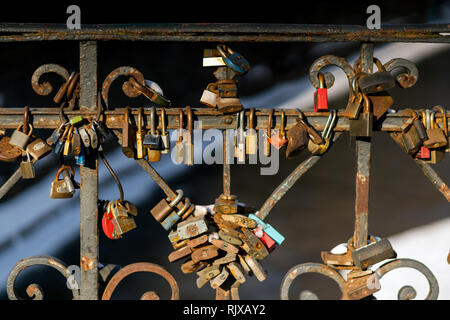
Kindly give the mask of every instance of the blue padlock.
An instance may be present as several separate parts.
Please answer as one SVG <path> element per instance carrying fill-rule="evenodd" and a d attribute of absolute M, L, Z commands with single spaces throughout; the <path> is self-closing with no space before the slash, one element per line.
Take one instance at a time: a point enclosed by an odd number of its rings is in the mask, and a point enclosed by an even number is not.
<path fill-rule="evenodd" d="M 85 150 L 83 146 L 81 144 L 80 148 L 80 152 L 79 154 L 74 156 L 75 161 L 76 165 L 84 166 L 85 164 L 85 154 L 84 150 Z"/>
<path fill-rule="evenodd" d="M 248 217 L 252 219 L 262 226 L 265 233 L 277 243 L 277 245 L 281 245 L 284 241 L 285 237 L 282 235 L 274 228 L 269 224 L 263 221 L 255 215 L 250 213 Z"/>
<path fill-rule="evenodd" d="M 217 46 L 217 49 L 221 55 L 226 65 L 237 73 L 241 75 L 246 74 L 250 69 L 250 65 L 246 59 L 241 55 L 230 48 L 222 44 Z"/>
<path fill-rule="evenodd" d="M 168 231 L 180 220 L 182 215 L 189 209 L 191 205 L 190 201 L 187 197 L 186 200 L 184 207 L 178 211 L 179 212 L 174 211 L 161 222 L 161 224 L 166 231 Z"/>

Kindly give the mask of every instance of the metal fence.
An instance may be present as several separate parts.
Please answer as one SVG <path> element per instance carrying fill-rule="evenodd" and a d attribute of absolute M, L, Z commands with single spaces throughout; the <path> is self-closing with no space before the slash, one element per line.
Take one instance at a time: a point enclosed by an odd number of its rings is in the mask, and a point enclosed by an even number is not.
<path fill-rule="evenodd" d="M 373 53 L 374 44 L 384 42 L 415 42 L 450 43 L 450 30 L 448 25 L 426 25 L 386 26 L 379 30 L 369 30 L 362 26 L 231 24 L 167 24 L 145 25 L 89 25 L 80 30 L 67 30 L 66 25 L 0 24 L 0 42 L 53 41 L 75 40 L 79 42 L 79 105 L 65 110 L 65 116 L 70 117 L 94 118 L 103 112 L 103 122 L 122 144 L 122 131 L 126 110 L 122 107 L 100 110 L 98 101 L 100 90 L 106 100 L 110 83 L 120 75 L 132 78 L 135 74 L 128 69 L 122 69 L 100 88 L 97 73 L 97 44 L 101 41 L 189 41 L 218 42 L 360 42 L 359 72 L 367 74 L 373 73 L 374 58 Z M 368 288 L 367 281 L 369 274 L 366 267 L 345 264 L 353 260 L 358 249 L 369 247 L 366 243 L 380 243 L 370 238 L 368 230 L 368 217 L 371 149 L 370 137 L 356 137 L 357 169 L 355 183 L 356 196 L 354 233 L 349 242 L 349 250 L 340 262 L 331 262 L 339 257 L 330 252 L 324 259 L 325 264 L 303 264 L 288 271 L 281 288 L 281 299 L 287 299 L 291 283 L 298 275 L 309 272 L 320 273 L 336 281 L 340 288 L 344 299 L 359 299 L 370 295 L 373 288 Z M 109 299 L 118 283 L 129 274 L 140 271 L 154 272 L 165 278 L 172 288 L 172 298 L 177 299 L 179 295 L 177 283 L 170 274 L 158 265 L 143 263 L 126 266 L 115 274 L 102 293 L 99 289 L 99 266 L 98 224 L 99 220 L 98 187 L 98 154 L 96 153 L 92 167 L 80 166 L 80 257 L 81 279 L 80 287 L 72 289 L 74 299 L 96 300 L 100 298 Z M 61 125 L 60 108 L 32 106 L 24 108 L 0 108 L 0 130 L 17 129 L 24 121 L 25 109 L 33 128 L 55 130 Z M 280 129 L 283 123 L 287 131 L 298 123 L 298 111 L 290 109 L 277 110 L 272 114 L 270 109 L 255 109 L 254 130 L 266 130 L 272 124 L 269 128 Z M 273 207 L 302 175 L 321 159 L 321 155 L 312 155 L 301 164 L 291 174 L 272 194 L 258 211 L 257 215 L 261 220 L 265 219 Z M 46 256 L 35 256 L 19 261 L 11 272 L 6 285 L 9 299 L 17 299 L 14 289 L 15 279 L 21 271 L 32 265 L 46 265 L 56 269 L 68 279 L 71 275 L 64 263 L 55 258 Z M 202 123 L 202 129 L 238 129 L 238 113 L 225 114 L 216 110 L 204 108 L 192 108 L 193 117 Z M 374 122 L 373 130 L 393 135 L 403 135 L 414 119 L 409 111 L 402 110 L 396 113 L 387 113 Z M 427 298 L 436 299 L 438 294 L 438 284 L 431 272 L 419 262 L 407 259 L 395 259 L 387 262 L 374 273 L 378 279 L 391 270 L 400 267 L 412 267 L 423 273 L 429 281 L 430 289 Z M 318 73 L 324 67 L 334 65 L 345 71 L 351 88 L 356 70 L 344 59 L 329 55 L 317 59 L 310 70 L 310 78 L 313 85 L 319 89 Z M 400 59 L 393 59 L 384 65 L 388 71 L 402 69 L 396 75 L 397 84 L 404 88 L 412 87 L 418 78 L 413 65 Z M 40 83 L 40 76 L 45 73 L 54 72 L 69 80 L 68 71 L 53 66 L 37 70 L 32 79 L 33 89 L 41 95 L 48 95 L 52 90 L 48 83 Z M 447 186 L 427 162 L 416 158 L 415 162 L 437 189 L 450 202 L 450 192 Z M 138 163 L 149 176 L 157 182 L 169 199 L 175 198 L 177 194 L 152 167 L 146 159 L 136 159 Z M 330 112 L 304 112 L 304 119 L 317 131 L 324 131 Z M 343 109 L 338 109 L 334 140 L 338 139 L 342 133 L 351 131 L 351 121 Z M 186 107 L 173 106 L 164 110 L 167 116 L 167 130 L 174 130 L 180 127 L 179 115 L 181 110 L 186 113 Z M 223 196 L 231 198 L 230 183 L 230 164 L 223 162 Z M 236 288 L 223 289 L 218 287 L 216 299 L 239 298 Z M 23 175 L 19 169 L 0 189 L 2 197 Z M 437 112 L 434 117 L 440 128 L 448 127 L 448 121 L 444 121 L 450 114 Z M 38 286 L 30 285 L 26 292 L 35 299 L 42 298 L 43 294 Z M 403 299 L 409 299 L 416 295 L 413 288 L 404 287 L 398 295 Z M 149 129 L 152 113 L 150 108 L 143 108 L 144 128 Z M 139 108 L 129 108 L 130 123 L 139 123 Z M 358 271 L 357 275 L 346 280 L 338 273 L 338 269 Z M 335 78 L 329 73 L 325 73 L 326 88 L 331 88 Z M 244 113 L 244 128 L 249 129 L 250 110 L 246 109 Z M 141 297 L 145 299 L 157 298 L 157 294 L 150 292 Z M 224 143 L 224 157 L 232 151 Z M 161 116 L 162 108 L 157 108 L 157 115 Z"/>

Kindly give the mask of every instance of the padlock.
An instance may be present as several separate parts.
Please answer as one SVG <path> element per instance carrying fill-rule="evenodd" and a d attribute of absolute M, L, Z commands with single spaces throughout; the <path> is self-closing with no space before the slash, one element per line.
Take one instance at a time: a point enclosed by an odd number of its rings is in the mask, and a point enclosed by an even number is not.
<path fill-rule="evenodd" d="M 350 300 L 359 300 L 369 296 L 377 292 L 382 288 L 379 283 L 378 274 L 371 272 L 359 277 L 350 277 L 345 284 L 345 290 L 346 298 Z"/>
<path fill-rule="evenodd" d="M 221 216 L 222 219 L 227 222 L 233 225 L 237 228 L 239 227 L 248 228 L 252 229 L 256 227 L 257 224 L 256 221 L 250 218 L 243 215 L 237 214 L 226 214 Z"/>
<path fill-rule="evenodd" d="M 243 245 L 240 247 L 242 248 L 250 255 L 256 259 L 261 260 L 265 258 L 269 253 L 265 246 L 264 245 L 253 232 L 245 228 L 241 228 L 242 232 L 243 232 L 240 236 L 241 240 L 243 241 Z"/>
<path fill-rule="evenodd" d="M 150 212 L 155 219 L 159 222 L 163 221 L 167 216 L 171 212 L 173 211 L 176 205 L 180 202 L 184 195 L 182 190 L 180 189 L 179 189 L 175 191 L 177 194 L 175 198 L 169 203 L 167 199 L 162 199 L 154 208 L 150 210 Z"/>
<path fill-rule="evenodd" d="M 213 259 L 214 258 L 218 256 L 218 249 L 216 246 L 212 245 L 208 245 L 197 249 L 192 252 L 191 257 L 192 261 L 196 262 Z"/>
<path fill-rule="evenodd" d="M 237 254 L 239 251 L 239 249 L 233 245 L 229 243 L 222 240 L 216 239 L 212 239 L 210 242 L 215 246 L 220 249 L 230 254 Z"/>
<path fill-rule="evenodd" d="M 372 242 L 366 246 L 355 249 L 352 253 L 352 258 L 354 262 L 355 266 L 362 270 L 366 269 L 370 266 L 378 263 L 382 261 L 387 259 L 396 258 L 397 254 L 393 249 L 388 239 L 385 238 L 378 241 Z"/>
<path fill-rule="evenodd" d="M 179 123 L 178 136 L 177 141 L 175 147 L 175 158 L 174 160 L 176 164 L 180 164 L 183 163 L 184 159 L 184 148 L 183 143 L 184 145 L 183 138 L 183 113 L 182 109 L 179 109 Z"/>
<path fill-rule="evenodd" d="M 191 166 L 194 164 L 194 155 L 193 134 L 194 121 L 193 118 L 193 113 L 190 107 L 186 107 L 187 125 L 187 130 L 184 134 L 184 164 Z"/>
<path fill-rule="evenodd" d="M 319 82 L 319 86 L 314 93 L 314 112 L 328 111 L 328 102 L 327 91 L 324 74 L 320 72 L 318 74 Z"/>
<path fill-rule="evenodd" d="M 82 144 L 80 135 L 78 131 L 78 128 L 75 127 L 72 136 L 71 144 L 72 146 L 72 154 L 76 156 L 80 154 L 81 152 L 81 150 Z"/>
<path fill-rule="evenodd" d="M 321 155 L 325 153 L 328 149 L 330 145 L 331 141 L 331 136 L 335 126 L 337 123 L 337 111 L 333 109 L 330 109 L 329 116 L 323 131 L 322 132 L 322 136 L 324 143 L 320 144 L 316 144 L 311 140 L 308 141 L 308 149 L 312 154 L 317 155 Z"/>
<path fill-rule="evenodd" d="M 111 208 L 111 202 L 108 202 L 107 208 L 102 217 L 102 229 L 105 235 L 110 239 L 118 239 L 119 237 L 115 232 L 115 227 L 113 222 L 114 218 Z"/>
<path fill-rule="evenodd" d="M 140 107 L 138 113 L 138 117 L 136 135 L 136 158 L 141 160 L 144 156 L 144 141 L 143 123 L 143 109 L 144 108 Z"/>
<path fill-rule="evenodd" d="M 136 228 L 136 225 L 133 217 L 128 215 L 128 214 L 125 209 L 125 208 L 119 200 L 116 200 L 111 207 L 114 218 L 113 222 L 115 226 L 115 233 L 120 237 L 127 232 L 128 232 Z"/>
<path fill-rule="evenodd" d="M 246 153 L 246 149 L 245 145 L 246 139 L 244 133 L 245 126 L 244 121 L 244 115 L 245 111 L 243 109 L 239 114 L 239 127 L 237 130 L 236 140 L 235 145 L 235 156 L 237 159 L 239 163 L 241 163 L 245 162 Z"/>
<path fill-rule="evenodd" d="M 271 238 L 275 241 L 277 245 L 281 245 L 284 241 L 285 237 L 282 235 L 274 228 L 269 224 L 265 222 L 253 214 L 249 214 L 248 218 L 255 220 L 258 226 L 259 225 L 263 227 L 263 231 Z"/>
<path fill-rule="evenodd" d="M 182 209 L 176 212 L 174 211 L 167 216 L 161 223 L 161 224 L 166 231 L 168 231 L 180 220 L 183 215 L 191 206 L 191 204 L 188 198 L 185 198 L 185 204 Z"/>
<path fill-rule="evenodd" d="M 177 224 L 177 232 L 179 236 L 180 240 L 191 238 L 195 237 L 203 233 L 208 231 L 208 226 L 204 217 L 196 217 L 184 221 Z"/>
<path fill-rule="evenodd" d="M 208 242 L 208 235 L 206 234 L 203 235 L 196 238 L 187 240 L 187 244 L 186 245 L 192 248 L 194 248 L 198 246 L 207 242 Z"/>
<path fill-rule="evenodd" d="M 439 111 L 442 115 L 442 125 L 444 133 L 447 139 L 447 144 L 445 148 L 445 152 L 450 152 L 450 139 L 448 129 L 448 121 L 447 117 L 446 112 L 441 106 L 437 106 L 433 107 L 433 110 Z"/>
<path fill-rule="evenodd" d="M 242 241 L 239 237 L 239 232 L 229 229 L 220 229 L 218 233 L 219 237 L 224 241 L 225 241 L 233 245 L 240 246 L 242 245 Z"/>
<path fill-rule="evenodd" d="M 242 105 L 240 99 L 238 95 L 237 81 L 228 79 L 226 80 L 218 80 L 217 83 L 218 92 L 217 101 L 217 108 L 219 112 L 226 113 L 232 113 L 237 112 L 242 110 Z"/>
<path fill-rule="evenodd" d="M 52 146 L 58 142 L 64 130 L 63 129 L 67 122 L 61 122 L 60 126 L 52 132 L 52 133 L 49 138 L 46 139 L 47 144 L 51 146 Z"/>
<path fill-rule="evenodd" d="M 27 134 L 22 131 L 18 130 L 26 125 L 27 124 L 21 124 L 21 126 L 20 124 L 16 130 L 15 129 L 9 140 L 9 144 L 18 148 L 22 150 L 25 150 L 28 143 L 29 143 L 33 129 L 32 125 L 28 123 L 28 126 L 29 130 Z"/>
<path fill-rule="evenodd" d="M 350 136 L 363 137 L 370 137 L 372 134 L 373 119 L 373 115 L 370 109 L 370 101 L 367 96 L 368 95 L 363 94 L 364 106 L 363 112 L 358 115 L 360 116 L 356 119 L 349 119 L 350 125 Z"/>
<path fill-rule="evenodd" d="M 217 45 L 217 49 L 226 65 L 239 75 L 243 75 L 247 73 L 250 69 L 250 65 L 246 59 L 241 55 L 237 52 L 234 51 L 230 48 L 222 44 L 218 44 L 220 45 Z"/>
<path fill-rule="evenodd" d="M 258 280 L 262 282 L 263 281 L 267 278 L 267 275 L 260 263 L 254 258 L 248 254 L 244 256 L 244 258 L 245 262 L 249 268 L 251 270 Z"/>
<path fill-rule="evenodd" d="M 31 161 L 29 152 L 26 152 L 27 157 L 27 161 L 23 161 L 20 163 L 20 167 L 21 173 L 23 179 L 34 179 L 35 177 L 35 172 L 33 164 Z"/>
<path fill-rule="evenodd" d="M 70 187 L 67 182 L 67 179 L 59 179 L 59 175 L 64 171 L 68 170 L 73 177 L 74 175 L 74 171 L 72 167 L 63 165 L 57 172 L 56 175 L 55 179 L 52 181 L 50 191 L 50 198 L 56 199 L 67 198 L 72 198 L 74 194 L 75 190 L 75 189 Z"/>
<path fill-rule="evenodd" d="M 377 72 L 370 74 L 365 73 L 361 73 L 358 79 L 358 84 L 362 92 L 366 94 L 375 93 L 388 90 L 395 86 L 395 80 L 391 73 L 386 71 L 380 60 L 376 58 L 374 58 L 375 63 L 378 69 Z"/>
<path fill-rule="evenodd" d="M 436 122 L 434 120 L 434 115 L 436 111 L 436 110 L 431 111 L 427 109 L 425 112 L 426 112 L 427 118 L 429 118 L 430 125 L 428 127 L 428 120 L 427 123 L 427 131 L 428 139 L 422 143 L 424 146 L 431 149 L 436 149 L 442 147 L 446 147 L 448 143 L 447 137 L 445 135 L 443 130 L 437 126 Z"/>
<path fill-rule="evenodd" d="M 198 276 L 207 280 L 208 281 L 219 275 L 221 271 L 219 266 L 217 265 L 214 265 L 207 267 L 197 273 Z"/>
<path fill-rule="evenodd" d="M 245 147 L 246 145 L 246 154 L 251 155 L 255 155 L 257 154 L 258 142 L 258 136 L 256 131 L 254 122 L 255 112 L 255 108 L 251 107 L 249 112 L 248 129 L 245 136 L 246 138 Z"/>
<path fill-rule="evenodd" d="M 263 227 L 261 226 L 262 227 L 255 228 L 253 231 L 253 232 L 261 241 L 266 247 L 270 254 L 276 247 L 276 244 L 274 240 L 265 233 Z"/>
<path fill-rule="evenodd" d="M 242 284 L 246 282 L 246 279 L 243 272 L 241 268 L 237 263 L 233 262 L 232 262 L 228 264 L 227 267 L 230 271 L 230 272 L 236 280 L 237 281 Z"/>
<path fill-rule="evenodd" d="M 216 289 L 220 287 L 227 279 L 229 275 L 229 272 L 225 269 L 227 268 L 222 268 L 221 273 L 215 277 L 211 280 L 210 281 L 210 286 L 214 289 Z"/>
<path fill-rule="evenodd" d="M 193 252 L 191 248 L 187 246 L 185 246 L 170 253 L 168 257 L 168 259 L 170 262 L 174 262 L 183 258 L 190 256 L 192 253 Z"/>
<path fill-rule="evenodd" d="M 81 140 L 85 148 L 87 148 L 87 149 L 91 147 L 90 137 L 88 133 L 88 132 L 85 127 L 81 127 L 78 129 L 80 136 Z"/>
<path fill-rule="evenodd" d="M 244 256 L 243 256 L 240 254 L 236 255 L 238 256 L 239 262 L 242 267 L 247 274 L 252 275 L 252 272 L 250 268 L 246 262 Z"/>
<path fill-rule="evenodd" d="M 206 89 L 204 90 L 200 99 L 200 103 L 212 108 L 216 108 L 217 106 L 217 99 L 218 93 L 217 84 L 215 83 L 211 83 L 209 84 L 208 84 Z"/>
<path fill-rule="evenodd" d="M 352 81 L 352 96 L 344 112 L 345 116 L 349 118 L 350 119 L 357 119 L 360 113 L 361 108 L 363 103 L 363 96 L 359 89 L 357 82 L 357 78 L 355 76 Z"/>
<path fill-rule="evenodd" d="M 71 153 L 72 139 L 74 127 L 71 125 L 69 125 L 69 130 L 66 136 L 64 141 L 63 154 L 65 156 L 69 155 L 70 151 Z"/>
<path fill-rule="evenodd" d="M 161 111 L 161 124 L 162 128 L 161 135 L 161 153 L 164 154 L 168 154 L 170 151 L 170 137 L 168 132 L 166 129 L 166 113 L 164 108 L 162 108 Z"/>
<path fill-rule="evenodd" d="M 55 103 L 59 105 L 62 101 L 64 97 L 67 93 L 69 85 L 72 81 L 76 74 L 75 72 L 72 72 L 69 77 L 68 79 L 60 88 L 53 99 Z"/>
<path fill-rule="evenodd" d="M 22 151 L 18 148 L 14 146 L 9 143 L 10 139 L 10 137 L 3 136 L 0 140 L 0 161 L 9 162 L 14 162 L 21 157 L 22 153 Z"/>
<path fill-rule="evenodd" d="M 224 257 L 214 260 L 213 265 L 218 265 L 227 264 L 236 260 L 236 254 L 233 254 L 227 253 Z"/>
<path fill-rule="evenodd" d="M 296 124 L 289 129 L 286 134 L 287 141 L 286 154 L 286 158 L 289 159 L 293 158 L 303 151 L 306 147 L 309 139 L 308 134 L 304 126 L 300 121 L 304 114 L 298 109 L 295 110 L 300 114 L 296 119 Z"/>
<path fill-rule="evenodd" d="M 280 131 L 274 130 L 275 132 L 271 134 L 270 139 L 270 141 L 271 145 L 275 147 L 276 149 L 280 149 L 287 141 L 285 137 L 285 132 L 284 128 L 285 116 L 284 111 L 280 111 L 281 114 L 280 119 L 281 117 L 280 126 Z"/>
<path fill-rule="evenodd" d="M 270 141 L 272 126 L 272 124 L 274 109 L 270 109 L 269 111 L 268 118 L 268 122 L 267 127 L 266 136 L 264 140 L 264 154 L 267 158 L 268 157 L 271 155 L 271 145 Z"/>
<path fill-rule="evenodd" d="M 186 274 L 196 272 L 202 269 L 208 265 L 207 262 L 203 261 L 194 262 L 193 260 L 188 260 L 188 261 L 182 264 L 181 267 L 181 271 Z"/>
<path fill-rule="evenodd" d="M 157 119 L 156 112 L 156 108 L 152 106 L 150 116 L 150 131 L 145 135 L 143 144 L 147 151 L 148 161 L 152 162 L 156 162 L 160 161 L 161 157 L 161 138 L 159 134 L 158 130 L 156 130 L 156 123 Z"/>
<path fill-rule="evenodd" d="M 99 141 L 97 133 L 95 129 L 95 128 L 92 127 L 94 126 L 90 126 L 87 128 L 87 132 L 89 136 L 90 140 L 90 145 L 93 150 L 95 150 L 99 148 Z"/>
<path fill-rule="evenodd" d="M 136 153 L 135 150 L 135 140 L 136 136 L 134 127 L 130 124 L 129 119 L 129 107 L 126 107 L 124 111 L 124 117 L 122 131 L 122 151 L 125 155 L 126 157 L 130 158 L 134 158 Z"/>
<path fill-rule="evenodd" d="M 79 146 L 80 152 L 76 155 L 74 156 L 75 162 L 75 164 L 81 166 L 85 166 L 86 162 L 86 152 L 84 147 L 82 144 Z"/>
<path fill-rule="evenodd" d="M 82 116 L 80 115 L 76 115 L 78 116 L 75 116 L 69 119 L 69 123 L 73 126 L 81 126 L 79 125 L 83 124 L 84 120 Z"/>
<path fill-rule="evenodd" d="M 409 110 L 412 115 L 412 117 L 405 123 L 406 127 L 404 129 L 402 125 L 402 133 L 392 133 L 391 135 L 395 140 L 399 142 L 399 143 L 405 151 L 407 153 L 411 155 L 416 154 L 419 150 L 423 142 L 420 137 L 417 129 L 417 125 L 414 124 L 417 119 L 418 121 L 418 115 L 413 110 Z"/>
<path fill-rule="evenodd" d="M 52 149 L 46 142 L 39 138 L 37 138 L 32 142 L 27 145 L 26 150 L 35 160 L 38 160 L 44 157 L 49 154 L 52 150 Z"/>

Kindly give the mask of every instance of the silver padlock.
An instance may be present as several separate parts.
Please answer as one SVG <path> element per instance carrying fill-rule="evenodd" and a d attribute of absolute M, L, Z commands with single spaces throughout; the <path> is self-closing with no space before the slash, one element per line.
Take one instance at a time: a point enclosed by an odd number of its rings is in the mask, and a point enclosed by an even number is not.
<path fill-rule="evenodd" d="M 165 110 L 163 107 L 161 110 L 161 124 L 162 128 L 161 135 L 161 153 L 164 154 L 168 154 L 170 151 L 170 137 L 166 129 L 166 115 Z"/>
<path fill-rule="evenodd" d="M 21 150 L 25 150 L 26 147 L 30 139 L 33 128 L 31 124 L 28 125 L 29 129 L 28 134 L 23 133 L 25 132 L 19 131 L 20 128 L 24 126 L 24 124 L 22 124 L 18 126 L 18 127 L 13 133 L 9 141 L 9 145 L 10 144 L 21 149 Z"/>
<path fill-rule="evenodd" d="M 214 108 L 217 106 L 217 97 L 218 93 L 217 84 L 215 83 L 210 83 L 204 91 L 200 99 L 200 103 L 201 103 L 209 107 Z"/>

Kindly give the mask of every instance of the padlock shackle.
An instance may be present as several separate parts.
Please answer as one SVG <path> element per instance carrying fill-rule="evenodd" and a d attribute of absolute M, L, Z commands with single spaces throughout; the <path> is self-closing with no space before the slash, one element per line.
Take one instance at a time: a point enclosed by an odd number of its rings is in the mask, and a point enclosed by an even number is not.
<path fill-rule="evenodd" d="M 325 78 L 324 74 L 321 72 L 318 73 L 319 84 L 319 88 L 324 89 L 326 89 L 326 85 Z"/>
<path fill-rule="evenodd" d="M 367 95 L 363 93 L 362 96 L 363 96 L 364 104 L 363 112 L 366 113 L 371 113 L 370 106 L 371 103 L 370 100 Z"/>
<path fill-rule="evenodd" d="M 193 113 L 191 107 L 187 106 L 189 107 L 186 107 L 187 125 L 187 129 L 190 135 L 192 140 L 193 128 L 194 125 L 193 120 Z"/>
<path fill-rule="evenodd" d="M 285 114 L 283 110 L 280 110 L 281 115 L 280 124 L 280 133 L 283 137 L 284 136 L 285 126 Z"/>
<path fill-rule="evenodd" d="M 431 109 L 439 111 L 442 115 L 444 130 L 445 135 L 448 137 L 448 122 L 446 114 L 446 111 L 440 106 L 435 106 Z"/>
<path fill-rule="evenodd" d="M 143 107 L 139 107 L 138 112 L 138 124 L 137 122 L 138 127 L 138 131 L 140 132 L 142 131 L 143 121 Z"/>
<path fill-rule="evenodd" d="M 332 109 L 330 109 L 329 117 L 328 118 L 326 124 L 322 133 L 322 137 L 325 139 L 329 139 L 329 138 L 334 127 L 336 118 L 337 118 L 337 114 L 336 110 Z"/>
<path fill-rule="evenodd" d="M 183 190 L 179 189 L 176 190 L 177 195 L 169 204 L 169 206 L 173 208 L 175 206 L 180 202 L 184 195 L 184 194 Z"/>
<path fill-rule="evenodd" d="M 165 108 L 162 108 L 161 111 L 161 121 L 162 135 L 166 135 L 166 122 L 165 124 L 166 117 Z"/>
<path fill-rule="evenodd" d="M 254 129 L 254 121 L 255 113 L 255 109 L 253 106 L 251 109 L 250 107 L 249 116 L 249 126 L 248 124 L 249 129 Z"/>
<path fill-rule="evenodd" d="M 181 209 L 177 212 L 176 213 L 177 215 L 181 217 L 187 210 L 191 205 L 189 198 L 185 198 L 185 204 L 182 209 Z"/>
<path fill-rule="evenodd" d="M 274 109 L 270 109 L 269 111 L 268 118 L 267 136 L 268 140 L 270 138 L 271 134 L 272 123 L 273 119 Z"/>
<path fill-rule="evenodd" d="M 152 105 L 150 112 L 150 131 L 152 135 L 156 135 L 156 108 L 153 106 Z"/>
<path fill-rule="evenodd" d="M 67 170 L 69 170 L 73 178 L 74 174 L 75 176 L 74 170 L 71 166 L 63 165 L 62 165 L 58 171 L 57 170 L 56 176 L 54 180 L 58 180 L 59 177 L 62 172 L 62 171 Z"/>
<path fill-rule="evenodd" d="M 31 135 L 33 131 L 33 127 L 32 125 L 28 123 L 28 127 L 29 131 L 27 129 L 28 133 L 25 133 L 25 130 L 21 132 L 24 132 L 22 133 L 29 135 L 27 136 L 31 136 Z M 25 128 L 24 124 L 22 123 L 21 125 L 20 123 L 16 130 L 19 131 L 19 129 L 23 127 Z"/>

